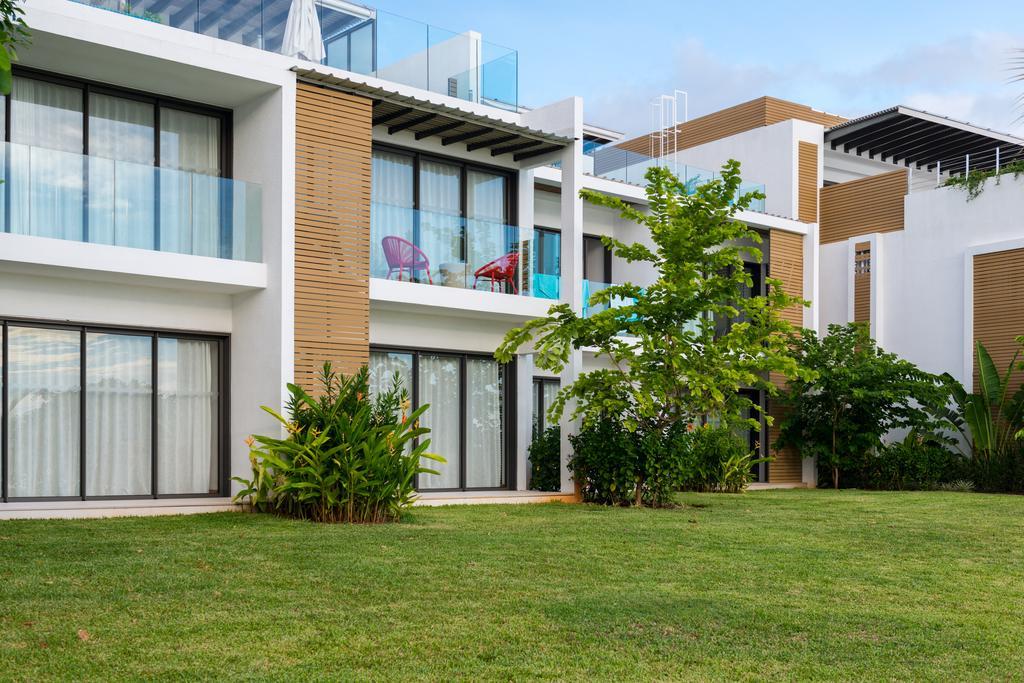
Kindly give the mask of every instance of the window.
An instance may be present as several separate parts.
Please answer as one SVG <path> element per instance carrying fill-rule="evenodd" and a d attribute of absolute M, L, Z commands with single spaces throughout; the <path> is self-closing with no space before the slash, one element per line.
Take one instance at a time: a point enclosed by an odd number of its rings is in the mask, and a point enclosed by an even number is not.
<path fill-rule="evenodd" d="M 220 257 L 230 242 L 231 219 L 220 178 L 229 175 L 230 112 L 23 69 L 16 69 L 10 97 L 0 100 L 10 124 L 3 130 L 7 148 L 2 190 L 4 230 L 21 234 Z"/>
<path fill-rule="evenodd" d="M 561 236 L 560 232 L 552 229 L 539 227 L 534 229 L 534 241 L 536 252 L 536 260 L 534 276 L 534 296 L 550 299 L 560 299 L 560 278 Z"/>
<path fill-rule="evenodd" d="M 754 454 L 755 459 L 762 457 L 762 445 L 764 433 L 762 428 L 756 428 L 744 427 L 739 435 L 746 441 L 748 447 Z M 749 388 L 740 390 L 740 394 L 758 406 L 765 408 L 764 391 Z M 768 480 L 768 463 L 758 463 L 751 466 L 755 482 L 764 482 Z M 743 412 L 742 418 L 757 420 L 763 424 L 761 413 L 751 406 Z"/>
<path fill-rule="evenodd" d="M 560 382 L 558 378 L 534 377 L 533 382 L 533 427 L 532 432 L 535 438 L 550 426 L 558 426 L 547 424 L 547 413 L 555 398 L 560 388 Z"/>
<path fill-rule="evenodd" d="M 477 284 L 474 272 L 518 250 L 518 229 L 509 226 L 512 206 L 512 173 L 505 171 L 378 145 L 373 152 L 371 202 L 371 277 L 400 279 L 471 288 Z M 399 256 L 399 249 L 405 249 L 405 256 Z"/>
<path fill-rule="evenodd" d="M 15 321 L 0 321 L 3 364 L 0 373 L 3 401 L 2 484 L 4 501 L 40 498 L 133 498 L 181 495 L 202 496 L 223 493 L 222 473 L 224 399 L 221 373 L 225 371 L 224 340 L 220 338 Z"/>
<path fill-rule="evenodd" d="M 596 283 L 611 283 L 611 253 L 598 236 L 584 235 L 583 240 L 583 278 Z"/>
<path fill-rule="evenodd" d="M 421 419 L 422 426 L 430 429 L 430 451 L 446 458 L 446 463 L 424 461 L 425 466 L 440 473 L 420 476 L 417 487 L 421 490 L 501 489 L 510 486 L 509 453 L 514 451 L 511 444 L 510 413 L 512 402 L 508 395 L 510 369 L 486 355 L 445 352 L 378 349 L 370 353 L 370 372 L 371 392 L 378 393 L 390 387 L 395 371 L 399 373 L 400 380 L 410 393 L 413 407 L 429 403 L 429 408 Z"/>

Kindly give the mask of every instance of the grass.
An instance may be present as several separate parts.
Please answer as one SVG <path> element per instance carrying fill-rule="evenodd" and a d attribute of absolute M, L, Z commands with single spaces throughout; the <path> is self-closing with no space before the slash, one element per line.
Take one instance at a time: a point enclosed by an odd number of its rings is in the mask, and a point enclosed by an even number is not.
<path fill-rule="evenodd" d="M 1013 679 L 1024 670 L 1024 497 L 973 494 L 778 491 L 730 495 L 686 495 L 690 507 L 673 510 L 634 510 L 561 505 L 418 508 L 403 525 L 322 526 L 242 513 L 163 518 L 0 522 L 0 677 L 18 679 L 230 678 L 235 679 L 631 679 Z"/>

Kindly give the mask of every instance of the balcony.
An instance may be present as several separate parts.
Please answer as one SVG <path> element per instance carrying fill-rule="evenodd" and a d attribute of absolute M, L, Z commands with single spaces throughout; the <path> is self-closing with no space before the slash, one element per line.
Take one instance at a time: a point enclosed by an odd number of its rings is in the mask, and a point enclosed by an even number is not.
<path fill-rule="evenodd" d="M 0 188 L 0 232 L 240 261 L 260 262 L 262 255 L 261 187 L 256 184 L 184 171 L 9 143 L 2 145 L 2 184 Z"/>
<path fill-rule="evenodd" d="M 272 52 L 298 57 L 325 65 L 511 111 L 518 110 L 518 52 L 483 40 L 477 32 L 457 33 L 389 13 L 339 0 L 72 0 L 79 3 Z M 320 34 L 302 37 L 300 30 L 288 31 L 289 25 L 299 26 L 304 13 L 315 14 L 315 21 L 307 17 Z"/>
<path fill-rule="evenodd" d="M 413 282 L 451 288 L 533 297 L 538 295 L 533 276 L 533 230 L 505 224 L 501 222 L 419 210 L 375 202 L 371 207 L 371 248 L 370 273 L 373 278 Z"/>
<path fill-rule="evenodd" d="M 632 299 L 627 299 L 613 296 L 609 304 L 590 304 L 591 296 L 596 293 L 612 286 L 612 283 L 598 282 L 584 279 L 583 282 L 583 290 L 582 295 L 583 305 L 583 309 L 582 313 L 584 318 L 588 317 L 612 308 L 617 308 L 635 303 Z"/>
<path fill-rule="evenodd" d="M 655 157 L 614 147 L 606 146 L 594 151 L 594 175 L 600 177 L 640 186 L 646 188 L 647 182 L 645 175 L 651 167 L 664 166 L 674 173 L 684 184 L 688 194 L 693 194 L 700 185 L 721 178 L 721 173 L 693 166 L 678 164 L 668 157 Z M 739 189 L 738 196 L 753 191 L 765 192 L 765 184 L 745 183 Z M 749 210 L 765 212 L 765 199 L 756 199 L 751 202 Z"/>

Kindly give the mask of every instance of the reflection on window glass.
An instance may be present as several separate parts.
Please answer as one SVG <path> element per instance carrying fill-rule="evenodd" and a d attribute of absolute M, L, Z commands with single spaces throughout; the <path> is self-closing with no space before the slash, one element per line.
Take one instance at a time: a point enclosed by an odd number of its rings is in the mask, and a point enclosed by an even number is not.
<path fill-rule="evenodd" d="M 220 380 L 219 345 L 214 341 L 161 338 L 158 342 L 158 493 L 163 494 L 214 494 L 218 488 L 218 463 Z"/>
<path fill-rule="evenodd" d="M 468 394 L 466 408 L 466 488 L 498 488 L 505 484 L 502 395 L 503 391 L 501 371 L 497 361 L 479 358 L 468 358 L 466 362 L 466 384 Z"/>
<path fill-rule="evenodd" d="M 424 461 L 424 466 L 439 471 L 440 475 L 420 475 L 420 489 L 452 489 L 460 487 L 460 363 L 458 358 L 431 354 L 421 354 L 419 358 L 419 405 L 429 404 L 429 408 L 424 414 L 420 424 L 430 429 L 430 450 L 446 459 L 446 463 Z"/>
<path fill-rule="evenodd" d="M 86 496 L 134 496 L 152 494 L 152 337 L 89 332 L 86 336 Z"/>
<path fill-rule="evenodd" d="M 53 330 L 10 326 L 8 342 L 8 496 L 12 498 L 77 496 L 81 494 L 79 486 L 80 333 L 76 330 Z"/>

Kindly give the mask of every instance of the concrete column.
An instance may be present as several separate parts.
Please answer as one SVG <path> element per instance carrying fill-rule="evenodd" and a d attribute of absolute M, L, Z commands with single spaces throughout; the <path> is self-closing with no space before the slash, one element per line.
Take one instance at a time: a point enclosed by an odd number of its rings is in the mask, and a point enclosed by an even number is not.
<path fill-rule="evenodd" d="M 560 285 L 562 302 L 569 304 L 578 313 L 582 311 L 583 251 L 583 201 L 578 194 L 583 185 L 582 121 L 582 99 L 571 98 L 572 127 L 574 142 L 566 147 L 561 156 L 561 280 Z M 575 406 L 571 401 L 567 406 L 560 425 L 561 429 L 562 480 L 561 487 L 563 492 L 572 492 L 574 487 L 567 465 L 571 452 L 569 435 L 578 431 L 578 422 L 569 418 Z M 582 352 L 577 350 L 571 353 L 569 361 L 560 376 L 561 387 L 574 383 L 582 370 Z"/>

